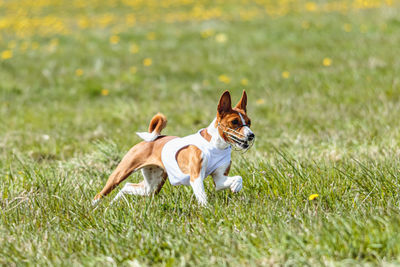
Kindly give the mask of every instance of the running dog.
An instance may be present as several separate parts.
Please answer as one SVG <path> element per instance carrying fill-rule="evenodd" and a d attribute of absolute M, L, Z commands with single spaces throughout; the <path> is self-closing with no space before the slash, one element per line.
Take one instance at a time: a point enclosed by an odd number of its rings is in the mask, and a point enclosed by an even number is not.
<path fill-rule="evenodd" d="M 204 187 L 204 179 L 211 174 L 217 191 L 229 188 L 235 193 L 239 192 L 242 188 L 242 176 L 228 176 L 231 164 L 231 152 L 232 148 L 245 151 L 251 147 L 255 139 L 254 133 L 250 130 L 251 122 L 247 114 L 247 95 L 244 90 L 240 102 L 232 109 L 230 92 L 225 91 L 220 98 L 216 117 L 208 127 L 200 130 L 196 133 L 182 138 L 173 136 L 160 135 L 167 123 L 166 117 L 160 113 L 156 114 L 150 122 L 148 132 L 137 133 L 143 141 L 132 147 L 109 177 L 105 187 L 94 197 L 93 204 L 97 203 L 100 199 L 108 194 L 123 181 L 134 172 L 141 170 L 144 180 L 138 184 L 127 183 L 116 196 L 113 202 L 127 194 L 146 196 L 158 193 L 168 177 L 171 185 L 190 185 L 199 204 L 203 206 L 207 205 L 207 198 Z"/>

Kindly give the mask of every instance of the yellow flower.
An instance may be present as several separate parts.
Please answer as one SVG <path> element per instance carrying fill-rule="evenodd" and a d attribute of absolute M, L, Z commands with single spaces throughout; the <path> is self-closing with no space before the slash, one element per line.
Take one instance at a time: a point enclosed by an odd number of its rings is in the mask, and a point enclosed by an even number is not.
<path fill-rule="evenodd" d="M 226 75 L 222 74 L 224 75 L 220 75 L 218 78 L 219 81 L 227 84 L 230 83 L 230 78 Z"/>
<path fill-rule="evenodd" d="M 288 79 L 290 77 L 290 73 L 287 71 L 283 71 L 282 74 L 282 76 L 284 79 Z"/>
<path fill-rule="evenodd" d="M 139 46 L 136 44 L 131 44 L 129 48 L 130 53 L 135 54 L 139 52 Z"/>
<path fill-rule="evenodd" d="M 136 19 L 134 15 L 132 14 L 128 14 L 127 16 L 126 14 L 125 20 L 127 25 L 130 26 L 134 26 L 136 22 Z"/>
<path fill-rule="evenodd" d="M 77 75 L 78 77 L 83 75 L 84 71 L 81 69 L 76 69 L 75 73 L 76 77 Z"/>
<path fill-rule="evenodd" d="M 247 86 L 249 82 L 248 79 L 244 78 L 240 81 L 241 85 L 246 86 Z"/>
<path fill-rule="evenodd" d="M 156 34 L 153 32 L 149 32 L 146 37 L 147 37 L 148 40 L 155 40 L 156 38 Z"/>
<path fill-rule="evenodd" d="M 33 42 L 32 45 L 32 50 L 35 50 L 39 48 L 39 43 L 35 42 Z"/>
<path fill-rule="evenodd" d="M 343 30 L 346 32 L 351 32 L 352 28 L 352 25 L 347 23 L 343 25 Z"/>
<path fill-rule="evenodd" d="M 131 67 L 130 68 L 130 72 L 134 74 L 137 72 L 137 67 L 133 66 Z"/>
<path fill-rule="evenodd" d="M 215 40 L 219 43 L 224 43 L 226 42 L 228 38 L 226 34 L 222 33 L 220 33 L 215 36 Z"/>
<path fill-rule="evenodd" d="M 78 20 L 78 26 L 83 29 L 87 28 L 89 26 L 89 22 L 88 19 L 84 18 L 82 18 Z"/>
<path fill-rule="evenodd" d="M 9 59 L 13 57 L 13 52 L 10 50 L 4 50 L 1 54 L 1 58 L 4 60 Z"/>
<path fill-rule="evenodd" d="M 261 105 L 265 103 L 265 100 L 260 98 L 260 100 L 259 98 L 256 102 L 257 105 Z"/>
<path fill-rule="evenodd" d="M 307 2 L 305 6 L 306 10 L 309 11 L 316 11 L 317 7 L 316 3 L 312 2 Z"/>
<path fill-rule="evenodd" d="M 107 89 L 102 89 L 101 91 L 101 95 L 104 96 L 110 95 L 109 94 L 109 90 Z"/>
<path fill-rule="evenodd" d="M 145 58 L 143 61 L 143 65 L 146 66 L 151 66 L 152 64 L 152 59 L 150 58 Z"/>
<path fill-rule="evenodd" d="M 118 35 L 115 35 L 111 36 L 109 40 L 111 44 L 118 44 L 120 40 L 120 37 Z"/>
<path fill-rule="evenodd" d="M 316 198 L 320 196 L 317 194 L 311 194 L 308 199 L 310 200 L 310 201 L 315 199 Z"/>
<path fill-rule="evenodd" d="M 214 35 L 215 31 L 212 29 L 207 29 L 201 32 L 201 36 L 204 38 L 207 38 L 213 35 Z"/>
<path fill-rule="evenodd" d="M 330 66 L 332 63 L 332 59 L 330 58 L 324 58 L 322 63 L 324 67 L 325 66 L 327 67 Z"/>
<path fill-rule="evenodd" d="M 50 40 L 50 45 L 53 46 L 58 46 L 59 42 L 60 41 L 56 38 L 54 38 Z"/>

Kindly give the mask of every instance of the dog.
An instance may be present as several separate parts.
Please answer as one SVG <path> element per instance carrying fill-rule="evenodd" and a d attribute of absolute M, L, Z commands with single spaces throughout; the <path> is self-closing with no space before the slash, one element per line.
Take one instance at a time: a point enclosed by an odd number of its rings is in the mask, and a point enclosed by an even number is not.
<path fill-rule="evenodd" d="M 250 129 L 251 121 L 247 114 L 247 95 L 244 90 L 240 100 L 233 109 L 231 105 L 231 97 L 229 91 L 225 91 L 220 98 L 216 117 L 208 127 L 200 130 L 196 133 L 182 138 L 170 136 L 161 135 L 161 131 L 166 127 L 167 119 L 163 114 L 159 113 L 152 118 L 147 132 L 136 133 L 143 141 L 132 147 L 109 177 L 104 188 L 94 197 L 93 204 L 97 204 L 99 200 L 108 194 L 123 181 L 134 172 L 141 170 L 144 180 L 138 184 L 126 183 L 111 203 L 128 194 L 147 196 L 159 193 L 167 178 L 172 185 L 186 185 L 191 186 L 198 203 L 203 206 L 207 206 L 207 198 L 204 187 L 204 180 L 207 176 L 212 175 L 216 191 L 230 188 L 231 192 L 238 193 L 242 188 L 242 176 L 228 176 L 231 165 L 231 149 L 246 151 L 251 147 L 255 140 L 255 135 Z"/>

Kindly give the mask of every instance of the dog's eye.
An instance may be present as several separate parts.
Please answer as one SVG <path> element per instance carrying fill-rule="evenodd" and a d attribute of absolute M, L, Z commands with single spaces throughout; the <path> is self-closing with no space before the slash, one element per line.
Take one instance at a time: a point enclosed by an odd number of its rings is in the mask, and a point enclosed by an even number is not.
<path fill-rule="evenodd" d="M 249 120 L 247 124 L 250 128 L 251 125 L 251 120 Z"/>
<path fill-rule="evenodd" d="M 234 125 L 238 125 L 239 121 L 236 119 L 232 121 L 233 126 Z"/>

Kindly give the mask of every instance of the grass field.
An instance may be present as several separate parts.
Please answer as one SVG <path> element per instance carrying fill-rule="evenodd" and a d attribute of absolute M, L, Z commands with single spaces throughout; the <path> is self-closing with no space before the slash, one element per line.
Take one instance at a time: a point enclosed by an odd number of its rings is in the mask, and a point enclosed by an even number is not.
<path fill-rule="evenodd" d="M 106 265 L 207 266 L 325 265 L 336 266 L 400 264 L 400 119 L 400 64 L 399 55 L 400 33 L 400 5 L 395 1 L 247 1 L 101 1 L 97 0 L 79 1 L 3 1 L 0 7 L 0 265 Z M 150 118 L 157 112 L 163 112 L 170 120 L 164 134 L 184 136 L 208 125 L 215 116 L 218 98 L 224 90 L 230 89 L 235 103 L 245 87 L 249 97 L 248 112 L 257 138 L 255 146 L 246 154 L 234 153 L 231 174 L 243 176 L 243 190 L 238 194 L 215 192 L 211 177 L 205 181 L 210 207 L 202 208 L 197 205 L 190 188 L 165 185 L 160 194 L 151 198 L 131 197 L 115 206 L 108 205 L 118 188 L 94 210 L 90 203 L 126 151 L 140 140 L 134 132 L 146 130 Z M 140 181 L 139 174 L 133 174 L 128 181 Z M 310 201 L 311 194 L 319 195 Z"/>

